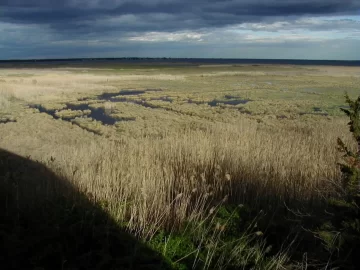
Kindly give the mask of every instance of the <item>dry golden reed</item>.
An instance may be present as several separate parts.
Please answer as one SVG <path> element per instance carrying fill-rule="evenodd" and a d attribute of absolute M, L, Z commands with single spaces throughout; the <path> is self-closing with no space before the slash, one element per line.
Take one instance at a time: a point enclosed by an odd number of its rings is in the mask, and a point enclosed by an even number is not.
<path fill-rule="evenodd" d="M 12 101 L 17 123 L 0 124 L 0 147 L 7 150 L 42 161 L 57 174 L 67 179 L 94 200 L 106 203 L 106 209 L 115 219 L 126 222 L 128 228 L 139 235 L 150 236 L 160 228 L 176 229 L 191 221 L 202 220 L 214 211 L 214 207 L 226 201 L 236 204 L 248 204 L 254 209 L 275 209 L 284 205 L 295 208 L 301 206 L 309 210 L 322 198 L 332 192 L 332 182 L 339 178 L 339 170 L 337 166 L 339 155 L 336 149 L 336 139 L 340 137 L 351 143 L 351 138 L 343 118 L 297 118 L 280 121 L 273 115 L 247 115 L 233 109 L 190 104 L 165 104 L 179 110 L 173 111 L 145 108 L 135 104 L 105 105 L 106 110 L 112 113 L 137 118 L 132 122 L 121 122 L 113 127 L 105 127 L 97 122 L 85 123 L 93 126 L 107 136 L 98 136 L 68 122 L 55 120 L 50 116 L 24 106 L 29 102 L 35 102 L 54 107 L 82 96 L 107 91 L 114 91 L 127 85 L 161 87 L 174 87 L 179 91 L 172 94 L 180 100 L 201 95 L 200 100 L 210 100 L 224 95 L 224 89 L 209 91 L 214 85 L 197 74 L 171 74 L 155 76 L 147 75 L 136 75 L 74 74 L 69 71 L 23 71 L 26 75 L 10 78 L 14 71 L 3 74 L 5 81 L 0 84 L 7 90 L 0 95 L 1 104 L 9 104 L 8 92 L 16 99 Z M 229 87 L 243 81 L 246 87 L 269 73 L 247 74 L 227 73 L 205 79 L 222 81 L 216 82 L 220 89 L 225 81 L 230 81 Z M 244 91 L 250 95 L 277 96 L 277 86 L 267 85 L 265 90 L 238 90 L 237 95 Z M 259 98 L 259 111 L 278 111 L 272 104 L 278 104 L 277 100 L 265 102 Z M 297 100 L 285 101 L 286 110 L 296 107 Z M 295 76 L 289 87 L 293 87 L 299 78 Z M 205 95 L 196 90 L 204 88 Z M 285 79 L 277 73 L 277 80 Z M 318 84 L 324 80 L 319 74 Z M 64 75 L 71 78 L 64 81 Z"/>

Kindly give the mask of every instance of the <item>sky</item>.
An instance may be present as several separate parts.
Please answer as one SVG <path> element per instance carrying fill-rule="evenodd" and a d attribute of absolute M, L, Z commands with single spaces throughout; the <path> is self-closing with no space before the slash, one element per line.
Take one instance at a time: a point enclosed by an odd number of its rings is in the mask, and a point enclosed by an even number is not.
<path fill-rule="evenodd" d="M 0 0 L 0 59 L 27 59 L 105 57 L 155 57 L 230 58 L 288 59 L 342 60 L 360 60 L 360 0 Z"/>

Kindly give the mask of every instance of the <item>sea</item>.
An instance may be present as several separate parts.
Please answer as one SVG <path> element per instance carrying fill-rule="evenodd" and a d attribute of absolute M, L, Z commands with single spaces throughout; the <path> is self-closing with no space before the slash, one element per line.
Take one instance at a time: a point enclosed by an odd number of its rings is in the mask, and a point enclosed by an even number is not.
<path fill-rule="evenodd" d="M 0 67 L 40 66 L 86 66 L 99 65 L 103 66 L 110 65 L 133 64 L 146 65 L 166 64 L 175 65 L 218 65 L 222 64 L 233 65 L 249 64 L 254 65 L 293 65 L 320 66 L 339 66 L 360 67 L 360 60 L 349 61 L 347 60 L 306 60 L 284 59 L 235 59 L 213 58 L 149 58 L 127 57 L 125 58 L 82 58 L 60 59 L 38 59 L 16 60 L 0 60 Z"/>

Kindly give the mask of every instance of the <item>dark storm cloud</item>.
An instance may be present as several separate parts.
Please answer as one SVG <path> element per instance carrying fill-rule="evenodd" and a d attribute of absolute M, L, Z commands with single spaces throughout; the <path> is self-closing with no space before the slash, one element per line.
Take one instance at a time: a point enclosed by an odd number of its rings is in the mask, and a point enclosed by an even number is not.
<path fill-rule="evenodd" d="M 0 21 L 24 24 L 45 24 L 58 31 L 70 31 L 82 33 L 112 31 L 168 31 L 186 29 L 194 29 L 210 27 L 219 27 L 227 25 L 268 20 L 275 17 L 310 15 L 332 15 L 355 14 L 360 11 L 360 1 L 356 0 L 256 0 L 200 0 L 196 1 L 188 0 L 79 0 L 0 0 Z M 124 18 L 113 22 L 111 18 Z"/>
<path fill-rule="evenodd" d="M 291 56 L 309 58 L 359 58 L 360 26 L 359 16 L 352 17 L 348 15 L 360 15 L 360 0 L 0 0 L 0 59 L 28 58 L 142 56 L 195 57 L 226 57 L 281 58 Z M 333 48 L 326 43 L 338 46 Z"/>

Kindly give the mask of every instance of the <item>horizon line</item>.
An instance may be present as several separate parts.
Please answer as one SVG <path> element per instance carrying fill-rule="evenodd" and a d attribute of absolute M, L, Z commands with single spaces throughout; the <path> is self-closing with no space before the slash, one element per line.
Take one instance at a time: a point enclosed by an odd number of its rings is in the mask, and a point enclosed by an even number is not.
<path fill-rule="evenodd" d="M 66 61 L 93 60 L 141 60 L 145 59 L 164 60 L 190 60 L 188 59 L 195 60 L 244 60 L 248 61 L 252 60 L 259 61 L 265 60 L 266 61 L 315 61 L 330 62 L 328 61 L 337 62 L 359 62 L 360 59 L 354 60 L 325 59 L 307 59 L 285 58 L 239 58 L 217 57 L 195 57 L 197 58 L 191 57 L 142 57 L 131 56 L 127 57 L 73 57 L 65 58 L 67 57 L 55 58 L 22 58 L 24 59 L 19 58 L 11 59 L 0 59 L 0 63 L 3 62 L 24 62 L 41 61 L 45 62 L 46 61 Z"/>

